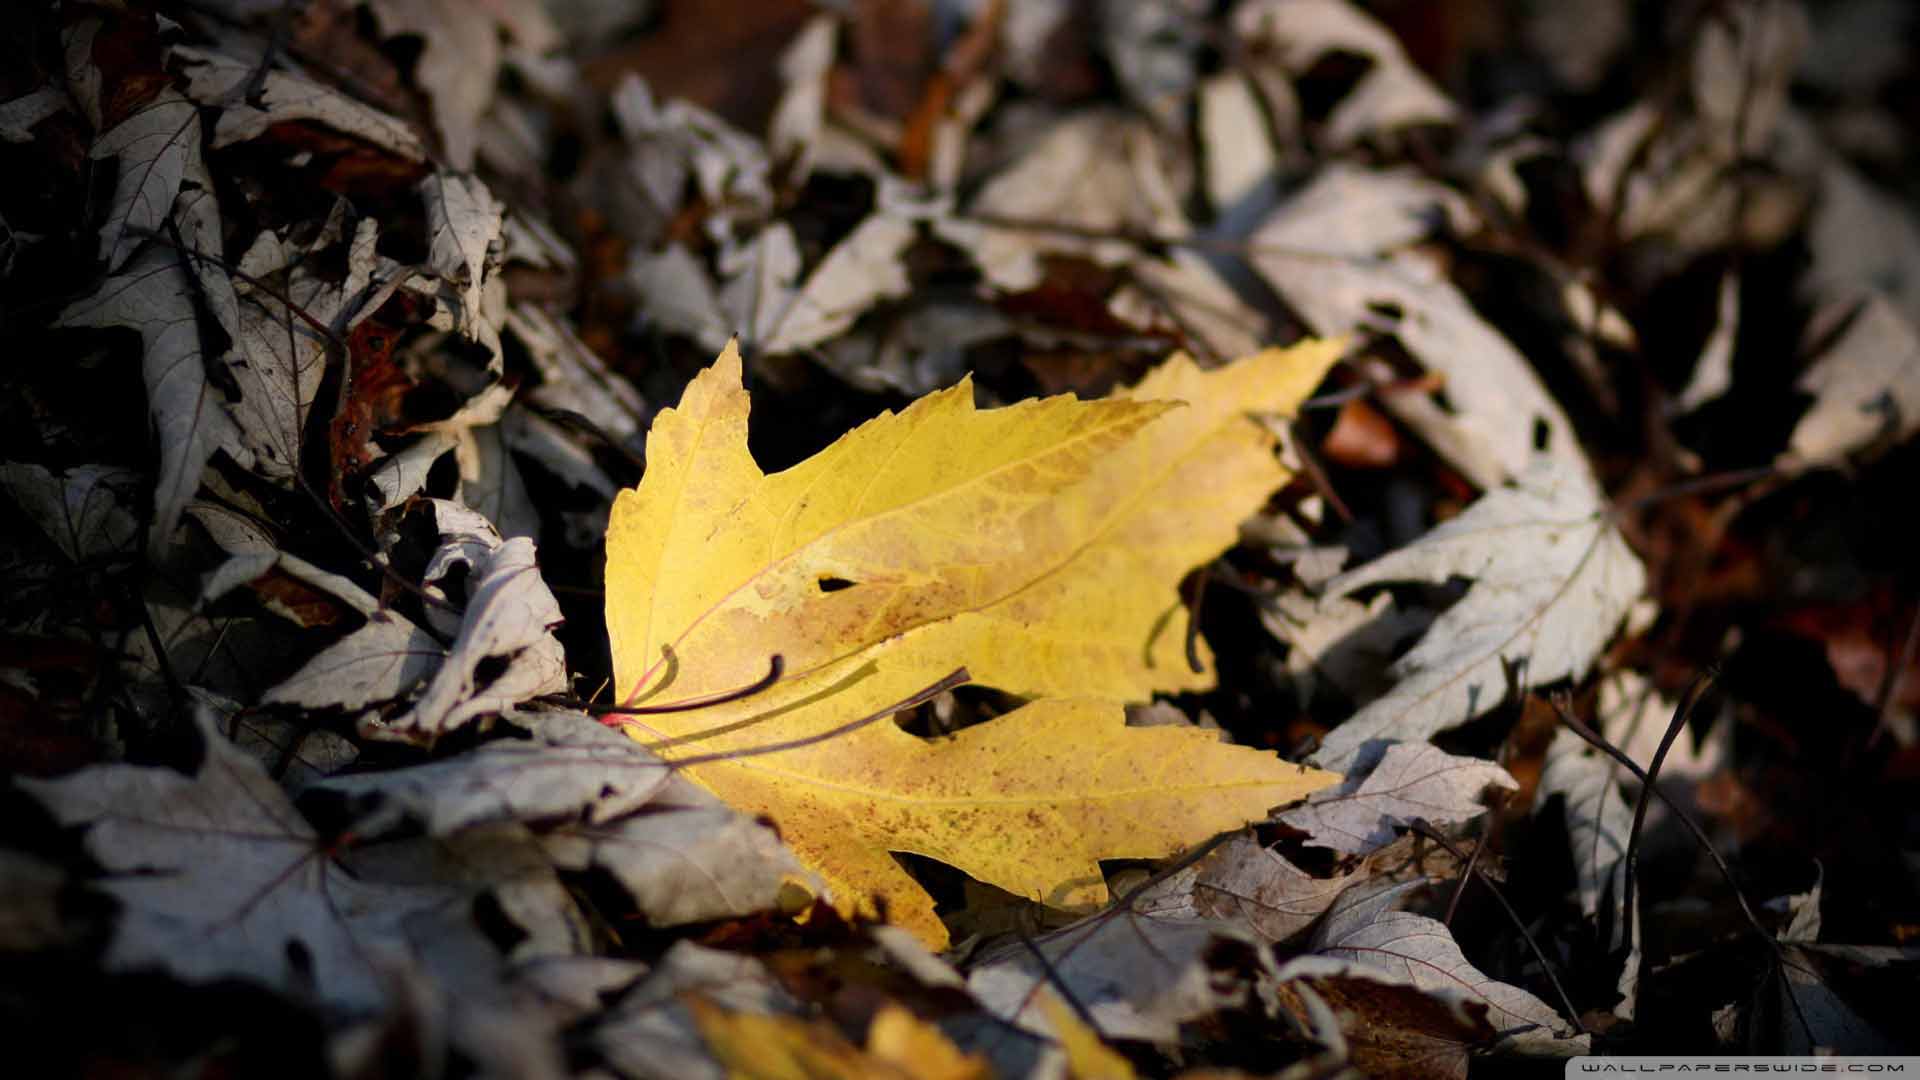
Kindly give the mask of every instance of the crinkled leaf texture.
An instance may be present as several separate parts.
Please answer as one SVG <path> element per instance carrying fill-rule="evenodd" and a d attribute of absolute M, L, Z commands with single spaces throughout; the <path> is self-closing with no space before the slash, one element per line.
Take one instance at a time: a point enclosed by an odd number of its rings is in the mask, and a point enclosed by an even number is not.
<path fill-rule="evenodd" d="M 221 270 L 194 270 L 182 254 L 158 243 L 137 250 L 120 273 L 105 279 L 94 293 L 73 303 L 61 315 L 62 324 L 69 327 L 130 328 L 140 333 L 143 350 L 142 369 L 158 452 L 154 518 L 149 541 L 150 551 L 163 551 L 216 448 L 235 445 L 238 437 L 218 389 L 206 378 L 211 362 L 198 307 L 202 295 L 209 297 L 210 310 L 231 313 L 232 289 Z"/>
<path fill-rule="evenodd" d="M 1338 342 L 1267 351 L 1208 374 L 1175 357 L 1125 397 L 1091 403 L 1059 397 L 976 411 L 968 382 L 872 420 L 792 470 L 764 476 L 746 449 L 748 402 L 732 347 L 652 427 L 644 483 L 616 499 L 608 534 L 607 609 L 618 698 L 662 705 L 750 685 L 781 655 L 787 674 L 771 690 L 722 706 L 647 718 L 630 730 L 666 757 L 736 753 L 819 736 L 818 743 L 692 766 L 690 776 L 744 811 L 772 816 L 800 857 L 826 877 L 843 909 L 878 910 L 937 945 L 946 939 L 929 898 L 888 854 L 899 850 L 931 856 L 1018 894 L 1072 908 L 1106 900 L 1097 859 L 1162 857 L 1334 781 L 1193 729 L 1127 729 L 1115 701 L 1212 684 L 1186 664 L 1179 578 L 1235 541 L 1237 524 L 1285 480 L 1270 434 L 1246 413 L 1293 409 L 1340 353 Z M 1043 701 L 943 740 L 919 740 L 887 722 L 835 731 L 911 696 L 963 665 L 977 682 Z"/>
<path fill-rule="evenodd" d="M 1437 1001 L 1481 1007 L 1498 1040 L 1495 1047 L 1510 1052 L 1564 1057 L 1587 1052 L 1591 1037 L 1579 1032 L 1550 1005 L 1525 990 L 1490 978 L 1469 963 L 1444 922 L 1393 908 L 1408 891 L 1424 887 L 1423 881 L 1382 889 L 1363 885 L 1348 891 L 1327 914 L 1315 936 L 1313 952 L 1290 960 L 1278 973 L 1281 981 L 1355 976 L 1415 988 Z"/>
<path fill-rule="evenodd" d="M 1097 915 L 1033 941 L 1031 946 L 1003 942 L 998 951 L 981 958 L 968 975 L 968 988 L 986 1010 L 1016 1026 L 1055 1037 L 1063 1036 L 1045 1007 L 1045 987 L 1057 988 L 1085 1007 L 1104 1035 L 1114 1038 L 1167 1043 L 1177 1041 L 1182 1025 L 1227 1010 L 1263 1010 L 1276 973 L 1272 953 L 1239 927 L 1209 919 L 1143 918 L 1123 910 Z"/>
<path fill-rule="evenodd" d="M 65 826 L 85 826 L 85 848 L 105 873 L 95 884 L 122 904 L 104 962 L 112 970 L 162 969 L 188 980 L 242 977 L 356 1012 L 379 1008 L 390 991 L 383 978 L 412 962 L 443 972 L 462 957 L 491 956 L 491 948 L 467 915 L 479 889 L 490 886 L 508 916 L 530 936 L 528 953 L 563 951 L 582 933 L 571 905 L 530 841 L 515 833 L 473 834 L 468 845 L 444 853 L 449 866 L 430 866 L 418 846 L 363 852 L 371 858 L 351 867 L 326 852 L 317 834 L 261 766 L 218 732 L 210 712 L 201 710 L 195 722 L 207 750 L 192 777 L 159 767 L 99 764 L 53 781 L 22 779 L 17 783 Z"/>
<path fill-rule="evenodd" d="M 1645 586 L 1645 570 L 1605 513 L 1599 491 L 1583 466 L 1541 456 L 1512 486 L 1492 491 L 1409 546 L 1333 579 L 1328 592 L 1339 596 L 1386 582 L 1423 581 L 1442 583 L 1457 575 L 1474 581 L 1465 596 L 1441 615 L 1414 648 L 1392 666 L 1397 685 L 1330 732 L 1313 760 L 1322 768 L 1346 770 L 1371 739 L 1420 741 L 1443 729 L 1459 726 L 1499 704 L 1508 691 L 1504 662 L 1525 662 L 1525 679 L 1534 685 L 1585 674 Z"/>
<path fill-rule="evenodd" d="M 1326 878 L 1316 877 L 1294 866 L 1283 855 L 1244 833 L 1228 840 L 1206 858 L 1159 881 L 1135 899 L 1134 910 L 1153 918 L 1218 920 L 1236 926 L 1269 942 L 1283 942 L 1309 928 L 1346 889 L 1365 876 L 1366 870 Z"/>
<path fill-rule="evenodd" d="M 1480 798 L 1488 787 L 1516 789 L 1516 781 L 1500 765 L 1470 757 L 1452 755 L 1428 743 L 1396 743 L 1375 747 L 1380 753 L 1363 755 L 1358 764 L 1368 767 L 1363 776 L 1357 768 L 1341 786 L 1316 792 L 1307 804 L 1279 814 L 1279 822 L 1308 833 L 1308 845 L 1330 848 L 1345 854 L 1365 854 L 1393 841 L 1396 829 L 1422 819 L 1437 827 L 1471 819 L 1486 810 Z"/>

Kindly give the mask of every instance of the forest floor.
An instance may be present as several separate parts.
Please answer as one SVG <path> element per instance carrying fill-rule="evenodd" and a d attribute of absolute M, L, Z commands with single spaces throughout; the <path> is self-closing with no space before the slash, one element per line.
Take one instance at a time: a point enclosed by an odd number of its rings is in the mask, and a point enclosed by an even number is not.
<path fill-rule="evenodd" d="M 1911 1053 L 1920 945 L 1920 168 L 1920 14 L 1895 0 L 1520 3 L 891 0 L 596 4 L 569 0 L 67 0 L 20 5 L 0 58 L 0 534 L 0 1015 L 26 1075 L 1017 1077 L 1494 1075 L 1581 1054 Z"/>

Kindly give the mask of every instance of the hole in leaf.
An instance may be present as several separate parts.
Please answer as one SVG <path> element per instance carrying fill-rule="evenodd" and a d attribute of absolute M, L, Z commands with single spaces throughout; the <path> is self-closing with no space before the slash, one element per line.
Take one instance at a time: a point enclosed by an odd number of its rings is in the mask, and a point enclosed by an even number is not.
<path fill-rule="evenodd" d="M 314 965 L 312 953 L 309 947 L 298 938 L 290 938 L 285 942 L 284 949 L 286 961 L 295 981 L 304 986 L 313 986 L 314 974 Z"/>
<path fill-rule="evenodd" d="M 1331 49 L 1324 54 L 1301 76 L 1296 85 L 1302 115 L 1312 124 L 1325 123 L 1333 111 L 1375 66 L 1373 59 L 1362 54 L 1342 49 Z"/>
<path fill-rule="evenodd" d="M 526 930 L 513 920 L 496 896 L 490 892 L 477 896 L 472 903 L 472 914 L 476 927 L 503 952 L 509 951 L 516 945 L 530 936 Z"/>
<path fill-rule="evenodd" d="M 489 655 L 478 662 L 474 668 L 474 683 L 477 689 L 484 689 L 506 672 L 512 662 L 512 657 L 500 655 Z"/>
<path fill-rule="evenodd" d="M 846 579 L 833 576 L 823 576 L 817 580 L 817 586 L 822 593 L 831 593 L 853 587 L 856 583 Z"/>

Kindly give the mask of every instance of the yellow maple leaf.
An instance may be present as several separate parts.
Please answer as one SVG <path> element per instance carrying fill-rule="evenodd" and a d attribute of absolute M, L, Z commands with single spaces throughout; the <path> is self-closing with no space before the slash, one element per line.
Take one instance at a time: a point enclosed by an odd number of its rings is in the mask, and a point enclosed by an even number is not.
<path fill-rule="evenodd" d="M 653 422 L 643 483 L 616 498 L 608 531 L 607 614 L 618 700 L 655 706 L 694 701 L 753 683 L 779 655 L 785 674 L 764 692 L 699 710 L 637 719 L 628 731 L 667 758 L 689 762 L 688 775 L 742 810 L 774 818 L 794 851 L 826 878 L 841 909 L 884 913 L 937 948 L 946 938 L 929 898 L 888 852 L 923 853 L 1018 894 L 1068 908 L 1106 902 L 1098 859 L 1164 857 L 1338 779 L 1187 728 L 1126 729 L 1116 702 L 1213 684 L 1187 664 L 1179 578 L 1233 543 L 1239 522 L 1285 480 L 1270 434 L 1247 413 L 1292 410 L 1340 353 L 1338 342 L 1312 342 L 1205 372 L 1176 356 L 1129 393 L 1087 403 L 1065 396 L 977 411 L 967 381 L 868 422 L 795 468 L 765 476 L 746 449 L 748 401 L 733 346 Z M 848 722 L 886 710 L 963 665 L 975 681 L 1040 701 L 948 738 L 921 740 L 884 721 L 846 730 Z"/>
<path fill-rule="evenodd" d="M 873 1016 L 864 1052 L 852 1044 L 829 1022 L 784 1015 L 729 1011 L 696 992 L 681 997 L 709 1050 L 732 1077 L 750 1080 L 992 1080 L 992 1069 L 985 1057 L 962 1053 L 938 1027 L 920 1019 L 898 1004 L 887 1003 Z"/>
<path fill-rule="evenodd" d="M 1040 1000 L 1041 1010 L 1048 1020 L 1066 1060 L 1066 1074 L 1070 1080 L 1135 1080 L 1137 1075 L 1128 1059 L 1104 1043 L 1097 1032 L 1077 1015 L 1074 1009 L 1050 989 L 1042 992 Z"/>
<path fill-rule="evenodd" d="M 873 1058 L 896 1068 L 918 1080 L 990 1080 L 994 1072 L 985 1057 L 960 1051 L 941 1029 L 897 1004 L 887 1003 L 875 1014 L 868 1030 L 866 1052 Z"/>
<path fill-rule="evenodd" d="M 912 1074 L 896 1071 L 865 1056 L 828 1023 L 787 1015 L 729 1011 L 695 992 L 681 997 L 708 1049 L 734 1080 L 825 1080 L 831 1078 L 878 1077 L 888 1080 L 910 1080 Z"/>

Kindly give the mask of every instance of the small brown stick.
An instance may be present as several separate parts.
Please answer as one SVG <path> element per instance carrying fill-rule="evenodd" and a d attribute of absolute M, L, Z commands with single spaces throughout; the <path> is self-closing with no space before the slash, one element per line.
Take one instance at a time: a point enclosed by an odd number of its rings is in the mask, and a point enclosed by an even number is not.
<path fill-rule="evenodd" d="M 1633 901 L 1637 880 L 1638 845 L 1643 832 L 1644 819 L 1656 786 L 1655 782 L 1668 752 L 1680 733 L 1687 728 L 1693 713 L 1714 679 L 1715 674 L 1710 668 L 1695 678 L 1686 691 L 1643 777 L 1643 785 L 1636 803 L 1625 858 L 1624 894 L 1625 900 L 1625 941 L 1632 942 L 1635 906 Z"/>
<path fill-rule="evenodd" d="M 1090 1009 L 1072 990 L 1057 968 L 1033 940 L 1024 927 L 1016 925 L 1016 931 L 1019 941 L 1040 967 L 1047 983 L 1061 996 L 1090 1030 L 1105 1042 L 1106 1037 Z"/>
<path fill-rule="evenodd" d="M 1424 819 L 1415 819 L 1408 824 L 1417 833 L 1440 844 L 1451 854 L 1465 864 L 1462 883 L 1463 890 L 1466 881 L 1478 877 L 1506 913 L 1542 967 L 1547 978 L 1562 1001 L 1569 1019 L 1578 1034 L 1586 1034 L 1587 1030 L 1581 1022 L 1578 1013 L 1544 953 L 1514 908 L 1498 887 L 1482 873 L 1477 875 L 1472 864 L 1480 849 L 1476 848 L 1473 857 L 1469 857 Z M 1448 914 L 1450 920 L 1452 911 L 1450 906 Z"/>
<path fill-rule="evenodd" d="M 1658 797 L 1688 830 L 1718 869 L 1752 930 L 1768 946 L 1779 971 L 1789 966 L 1778 941 L 1765 929 L 1752 909 L 1727 863 L 1714 846 L 1704 829 L 1688 811 L 1655 785 L 1650 774 L 1571 712 L 1565 692 L 1554 694 L 1551 703 L 1562 722 L 1587 742 L 1628 769 L 1642 783 L 1641 810 L 1649 797 Z M 1624 941 L 1632 942 L 1633 909 L 1631 887 L 1633 864 L 1644 815 L 1637 811 L 1628 844 L 1626 900 Z M 1696 689 L 1703 691 L 1710 679 L 1709 675 L 1697 679 L 1676 714 L 1676 723 L 1671 727 L 1655 759 L 1656 769 L 1685 718 L 1686 711 L 1697 701 Z M 1811 1042 L 1814 1038 L 1811 1026 L 1789 982 L 1782 975 L 1784 988 L 1804 1031 Z"/>
<path fill-rule="evenodd" d="M 1484 842 L 1476 845 L 1466 860 L 1461 879 L 1451 897 L 1442 921 L 1450 927 L 1467 885 L 1473 877 L 1478 858 L 1486 846 Z M 1425 824 L 1424 819 L 1416 825 L 1416 831 L 1419 831 L 1419 826 Z M 1449 851 L 1453 850 L 1449 845 Z"/>
<path fill-rule="evenodd" d="M 1302 468 L 1315 490 L 1324 497 L 1343 522 L 1352 523 L 1355 519 L 1350 509 L 1338 495 L 1324 466 L 1310 446 L 1300 422 L 1296 420 L 1288 426 L 1293 448 L 1299 456 Z"/>

